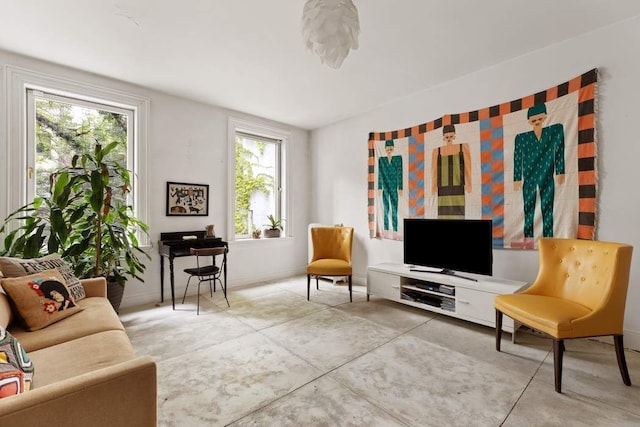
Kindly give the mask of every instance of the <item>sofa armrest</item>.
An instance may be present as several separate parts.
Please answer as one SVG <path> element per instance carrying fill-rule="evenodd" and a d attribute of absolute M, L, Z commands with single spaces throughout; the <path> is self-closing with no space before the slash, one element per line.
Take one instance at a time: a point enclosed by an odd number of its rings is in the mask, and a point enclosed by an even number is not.
<path fill-rule="evenodd" d="M 107 297 L 107 283 L 105 277 L 95 277 L 97 278 L 81 279 L 80 281 L 84 288 L 87 297 Z"/>
<path fill-rule="evenodd" d="M 17 427 L 41 425 L 48 422 L 53 425 L 76 426 L 157 426 L 157 390 L 156 365 L 151 357 L 145 356 L 37 388 L 17 396 L 13 396 L 0 399 L 0 425 Z"/>

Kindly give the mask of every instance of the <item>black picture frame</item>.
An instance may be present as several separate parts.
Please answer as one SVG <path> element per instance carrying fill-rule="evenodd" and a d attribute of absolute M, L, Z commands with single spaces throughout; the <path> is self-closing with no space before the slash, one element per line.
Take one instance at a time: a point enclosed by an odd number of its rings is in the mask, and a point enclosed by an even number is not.
<path fill-rule="evenodd" d="M 209 212 L 209 184 L 201 184 L 174 182 L 167 182 L 166 205 L 166 216 L 208 216 Z"/>

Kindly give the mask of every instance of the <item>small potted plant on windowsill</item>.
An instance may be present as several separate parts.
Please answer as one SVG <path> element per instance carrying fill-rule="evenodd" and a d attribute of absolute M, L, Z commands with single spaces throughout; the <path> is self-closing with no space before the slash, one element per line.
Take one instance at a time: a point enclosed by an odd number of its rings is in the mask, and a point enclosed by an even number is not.
<path fill-rule="evenodd" d="M 267 226 L 264 230 L 264 238 L 276 238 L 280 237 L 281 232 L 283 228 L 282 222 L 285 220 L 279 218 L 277 219 L 271 214 L 267 216 L 268 223 L 264 225 Z"/>
<path fill-rule="evenodd" d="M 255 239 L 259 239 L 261 236 L 262 230 L 255 227 L 254 228 L 252 232 L 252 237 Z"/>

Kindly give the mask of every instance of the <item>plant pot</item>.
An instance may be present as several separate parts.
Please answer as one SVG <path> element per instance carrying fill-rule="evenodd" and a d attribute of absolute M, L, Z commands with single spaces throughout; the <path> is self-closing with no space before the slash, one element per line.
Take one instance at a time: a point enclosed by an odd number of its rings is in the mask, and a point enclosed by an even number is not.
<path fill-rule="evenodd" d="M 276 238 L 280 237 L 281 231 L 280 229 L 264 229 L 264 237 L 267 238 Z"/>
<path fill-rule="evenodd" d="M 107 297 L 117 314 L 123 297 L 124 291 L 124 287 L 120 285 L 114 281 L 107 281 Z"/>

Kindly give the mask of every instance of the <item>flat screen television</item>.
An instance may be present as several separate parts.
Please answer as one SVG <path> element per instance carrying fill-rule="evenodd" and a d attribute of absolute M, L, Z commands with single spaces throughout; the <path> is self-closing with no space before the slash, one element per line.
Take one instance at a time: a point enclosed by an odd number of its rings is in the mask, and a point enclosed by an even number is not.
<path fill-rule="evenodd" d="M 444 273 L 466 272 L 492 276 L 492 220 L 433 219 L 404 219 L 404 264 L 442 269 Z"/>

